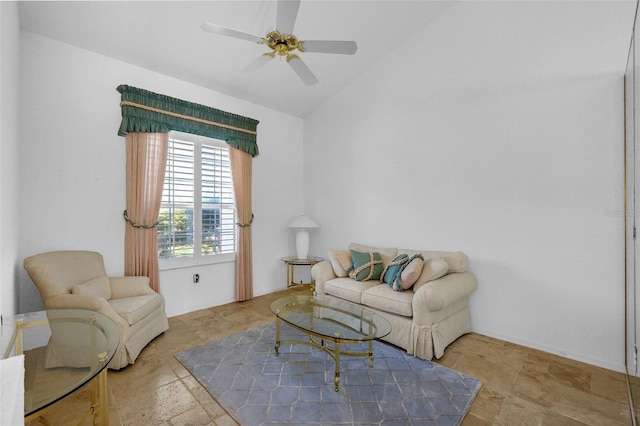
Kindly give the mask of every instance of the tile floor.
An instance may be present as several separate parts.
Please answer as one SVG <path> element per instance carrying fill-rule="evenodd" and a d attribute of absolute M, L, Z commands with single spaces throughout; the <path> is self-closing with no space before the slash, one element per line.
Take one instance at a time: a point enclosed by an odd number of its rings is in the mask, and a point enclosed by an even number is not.
<path fill-rule="evenodd" d="M 482 380 L 483 386 L 462 425 L 631 425 L 625 381 L 622 374 L 477 334 L 472 333 L 462 337 L 447 348 L 445 355 L 438 363 Z M 226 413 L 174 358 L 176 353 L 272 320 L 272 315 L 269 308 L 271 302 L 285 293 L 309 291 L 303 287 L 258 297 L 248 302 L 230 304 L 202 310 L 170 318 L 170 329 L 147 346 L 135 363 L 120 371 L 109 371 L 110 421 L 112 425 L 161 425 L 165 426 L 190 425 L 238 425 L 235 421 Z M 82 416 L 88 399 L 88 390 L 84 390 L 59 404 L 47 414 L 47 418 L 57 425 L 65 425 Z"/>

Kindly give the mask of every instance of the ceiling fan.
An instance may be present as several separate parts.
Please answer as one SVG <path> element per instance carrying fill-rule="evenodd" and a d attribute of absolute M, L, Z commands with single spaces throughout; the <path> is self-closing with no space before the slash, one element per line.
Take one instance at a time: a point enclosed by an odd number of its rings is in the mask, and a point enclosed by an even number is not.
<path fill-rule="evenodd" d="M 267 46 L 272 50 L 263 54 L 253 65 L 259 65 L 275 57 L 286 57 L 286 61 L 292 68 L 305 85 L 309 86 L 317 83 L 318 79 L 298 55 L 293 51 L 303 52 L 326 53 L 352 55 L 356 53 L 357 46 L 355 41 L 311 40 L 302 41 L 292 34 L 301 0 L 277 0 L 277 16 L 276 29 L 268 33 L 264 37 L 210 23 L 205 23 L 201 25 L 202 30 L 216 34 L 250 41 Z"/>

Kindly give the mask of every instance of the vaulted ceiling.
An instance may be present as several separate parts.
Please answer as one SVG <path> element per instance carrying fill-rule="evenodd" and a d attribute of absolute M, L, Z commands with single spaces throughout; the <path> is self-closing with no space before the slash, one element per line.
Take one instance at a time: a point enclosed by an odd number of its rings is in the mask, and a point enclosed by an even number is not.
<path fill-rule="evenodd" d="M 262 36 L 275 29 L 277 1 L 237 1 L 183 1 L 68 1 L 20 2 L 19 10 L 22 29 L 199 85 L 293 115 L 304 117 L 334 94 L 366 72 L 395 48 L 446 14 L 449 18 L 468 2 L 441 1 L 388 1 L 374 0 L 330 1 L 302 0 L 293 33 L 301 40 L 356 40 L 359 49 L 354 56 L 311 53 L 299 54 L 320 81 L 312 86 L 305 86 L 286 62 L 276 57 L 257 69 L 249 69 L 252 62 L 268 50 L 266 46 L 201 31 L 201 24 L 208 22 Z M 620 29 L 615 25 L 624 25 L 630 37 L 632 18 L 618 20 L 623 11 L 631 11 L 635 1 L 611 2 L 541 2 L 549 7 L 549 19 L 559 27 L 566 24 L 569 29 L 580 19 L 584 8 L 589 8 L 584 19 L 593 20 L 595 3 L 603 10 L 602 26 L 593 28 L 593 35 L 579 41 L 599 55 L 596 60 L 617 59 L 616 67 L 623 71 L 627 47 L 620 43 Z M 549 56 L 537 59 L 551 64 L 562 56 L 563 52 L 546 50 Z M 478 48 L 490 51 L 492 47 L 479 45 L 477 35 L 470 32 L 470 43 L 474 43 L 478 57 L 483 57 Z M 615 8 L 615 16 L 606 13 L 613 3 L 626 3 L 626 9 Z M 554 17 L 554 3 L 564 3 L 561 14 Z M 521 31 L 544 27 L 533 21 L 532 26 Z M 535 35 L 519 34 L 527 40 L 535 39 Z M 609 30 L 615 30 L 615 40 L 611 39 Z M 558 33 L 552 36 L 563 37 L 570 35 L 568 30 L 567 35 Z M 614 40 L 616 44 L 614 51 L 609 51 Z M 611 58 L 601 56 L 606 51 Z M 430 52 L 415 52 L 427 56 Z M 502 56 L 493 52 L 492 57 Z M 557 40 L 561 47 L 563 40 Z"/>

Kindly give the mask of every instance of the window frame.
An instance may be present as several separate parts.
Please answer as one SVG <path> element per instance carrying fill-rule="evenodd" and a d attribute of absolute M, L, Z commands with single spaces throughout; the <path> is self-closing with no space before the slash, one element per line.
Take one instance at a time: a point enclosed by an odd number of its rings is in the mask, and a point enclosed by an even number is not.
<path fill-rule="evenodd" d="M 165 270 L 222 263 L 235 262 L 237 257 L 238 241 L 238 233 L 235 224 L 237 221 L 237 207 L 234 196 L 233 212 L 234 214 L 234 253 L 213 254 L 205 255 L 202 254 L 202 231 L 203 227 L 202 220 L 203 203 L 202 198 L 202 146 L 206 145 L 230 150 L 228 144 L 223 140 L 176 131 L 169 131 L 169 144 L 174 139 L 185 142 L 193 143 L 193 168 L 194 182 L 193 186 L 194 194 L 193 217 L 194 215 L 193 232 L 193 246 L 194 252 L 193 256 L 177 257 L 166 259 L 161 258 L 158 254 L 158 262 L 160 270 Z"/>

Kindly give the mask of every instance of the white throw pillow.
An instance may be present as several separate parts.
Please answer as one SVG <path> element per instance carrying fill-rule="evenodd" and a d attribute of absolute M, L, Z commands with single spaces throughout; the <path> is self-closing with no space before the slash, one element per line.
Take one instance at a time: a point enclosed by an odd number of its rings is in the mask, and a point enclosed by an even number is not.
<path fill-rule="evenodd" d="M 433 258 L 425 261 L 420 275 L 414 285 L 418 285 L 423 284 L 437 279 L 447 274 L 449 270 L 449 265 L 444 259 L 440 258 Z"/>
<path fill-rule="evenodd" d="M 101 276 L 103 277 L 98 277 L 84 283 L 76 285 L 72 288 L 72 293 L 90 296 L 94 296 L 101 297 L 107 300 L 111 300 L 111 289 L 108 276 Z"/>
<path fill-rule="evenodd" d="M 406 290 L 410 288 L 416 283 L 422 272 L 424 265 L 423 259 L 416 257 L 403 269 L 400 276 L 400 280 L 402 288 Z"/>
<path fill-rule="evenodd" d="M 347 277 L 346 269 L 350 266 L 352 266 L 351 254 L 349 250 L 329 250 L 329 259 L 334 271 L 335 275 L 340 278 Z"/>

